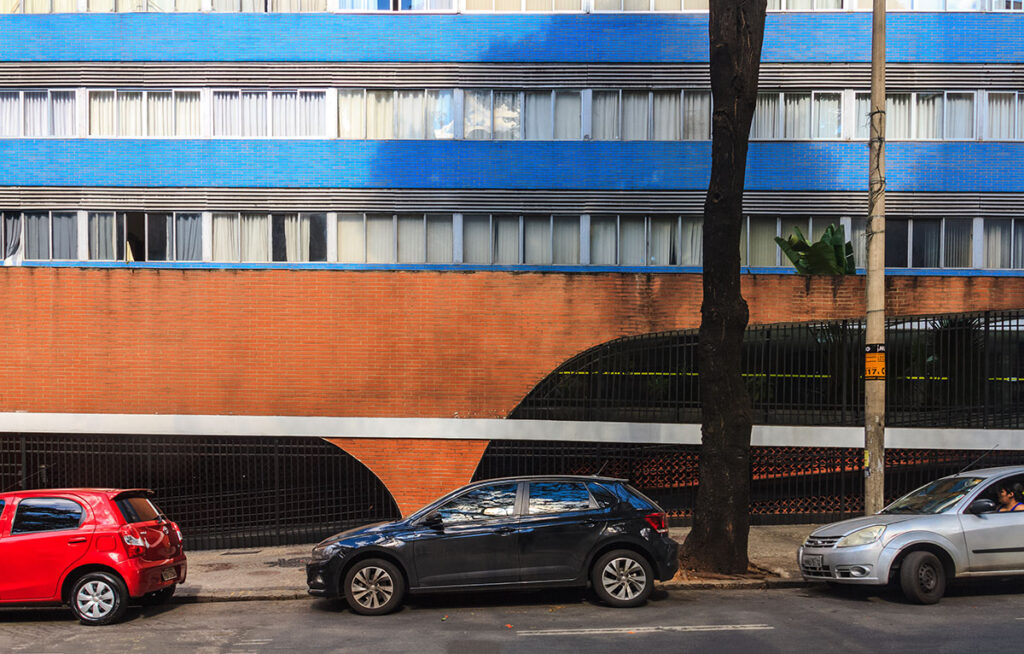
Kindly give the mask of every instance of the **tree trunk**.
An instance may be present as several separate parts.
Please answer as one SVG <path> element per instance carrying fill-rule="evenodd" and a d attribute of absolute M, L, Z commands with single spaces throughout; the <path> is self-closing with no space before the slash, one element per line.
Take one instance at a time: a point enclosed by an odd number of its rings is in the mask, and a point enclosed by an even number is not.
<path fill-rule="evenodd" d="M 751 408 L 741 373 L 741 350 L 744 331 L 748 321 L 748 307 L 741 294 L 739 248 L 743 218 L 742 205 L 749 134 L 756 101 L 760 58 L 765 24 L 766 0 L 711 0 L 709 13 L 710 69 L 714 109 L 710 182 L 704 208 L 702 321 L 699 332 L 700 391 L 703 408 L 702 441 L 699 471 L 699 485 L 692 529 L 683 546 L 682 557 L 686 567 L 723 573 L 742 573 L 748 570 L 747 552 L 749 524 Z"/>

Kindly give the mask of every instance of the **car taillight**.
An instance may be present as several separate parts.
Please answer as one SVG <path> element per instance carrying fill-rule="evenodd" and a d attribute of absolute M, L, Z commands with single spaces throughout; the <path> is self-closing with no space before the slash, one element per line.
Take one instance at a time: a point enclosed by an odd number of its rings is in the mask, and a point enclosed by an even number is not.
<path fill-rule="evenodd" d="M 139 531 L 132 525 L 123 525 L 120 530 L 120 535 L 125 545 L 128 557 L 131 558 L 142 556 L 145 552 L 148 544 Z"/>
<path fill-rule="evenodd" d="M 171 526 L 177 536 L 179 551 L 183 550 L 183 535 L 178 525 L 172 522 Z"/>
<path fill-rule="evenodd" d="M 645 520 L 659 533 L 667 533 L 667 517 L 665 513 L 652 513 L 644 516 Z"/>

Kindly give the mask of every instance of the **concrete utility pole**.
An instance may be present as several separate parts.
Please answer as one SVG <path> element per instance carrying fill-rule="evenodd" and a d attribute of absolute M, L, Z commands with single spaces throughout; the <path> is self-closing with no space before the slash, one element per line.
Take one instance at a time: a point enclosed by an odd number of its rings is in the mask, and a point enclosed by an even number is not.
<path fill-rule="evenodd" d="M 869 215 L 867 232 L 867 270 L 865 380 L 865 511 L 868 515 L 876 513 L 884 507 L 885 356 L 885 282 L 884 278 L 885 192 L 885 38 L 885 0 L 873 0 L 869 164 Z"/>

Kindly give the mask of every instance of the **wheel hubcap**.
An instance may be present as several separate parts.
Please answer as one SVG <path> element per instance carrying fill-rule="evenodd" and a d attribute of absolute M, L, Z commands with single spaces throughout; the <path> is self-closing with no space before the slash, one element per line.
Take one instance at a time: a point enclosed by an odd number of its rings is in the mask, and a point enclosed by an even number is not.
<path fill-rule="evenodd" d="M 115 599 L 113 589 L 103 581 L 93 581 L 84 585 L 79 591 L 76 597 L 76 604 L 81 614 L 89 618 L 96 619 L 102 618 L 110 613 L 114 609 Z"/>
<path fill-rule="evenodd" d="M 620 557 L 609 562 L 602 571 L 601 579 L 604 589 L 613 597 L 620 600 L 631 600 L 639 596 L 647 584 L 646 575 L 641 565 L 634 559 Z"/>
<path fill-rule="evenodd" d="M 376 609 L 387 603 L 394 594 L 394 582 L 390 574 L 382 568 L 374 566 L 369 566 L 358 571 L 352 581 L 350 590 L 353 598 L 359 605 L 369 609 Z"/>
<path fill-rule="evenodd" d="M 929 565 L 921 565 L 918 571 L 918 579 L 920 586 L 924 591 L 929 592 L 935 589 L 937 582 L 937 577 L 935 569 Z"/>

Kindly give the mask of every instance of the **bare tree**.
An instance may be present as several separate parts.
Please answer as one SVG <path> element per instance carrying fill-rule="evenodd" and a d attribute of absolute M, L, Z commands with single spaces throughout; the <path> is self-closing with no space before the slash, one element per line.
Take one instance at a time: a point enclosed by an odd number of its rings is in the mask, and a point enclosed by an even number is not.
<path fill-rule="evenodd" d="M 749 524 L 751 410 L 749 397 L 741 375 L 741 353 L 743 334 L 748 321 L 748 307 L 741 294 L 739 248 L 743 218 L 742 207 L 749 133 L 755 107 L 767 0 L 709 0 L 710 72 L 714 108 L 713 117 L 711 175 L 704 208 L 702 321 L 699 332 L 700 391 L 703 407 L 702 441 L 698 489 L 692 529 L 682 548 L 683 563 L 694 569 L 727 573 L 746 573 Z"/>

